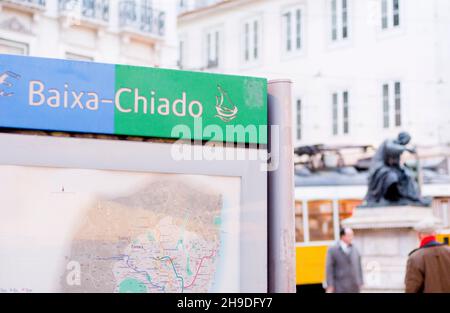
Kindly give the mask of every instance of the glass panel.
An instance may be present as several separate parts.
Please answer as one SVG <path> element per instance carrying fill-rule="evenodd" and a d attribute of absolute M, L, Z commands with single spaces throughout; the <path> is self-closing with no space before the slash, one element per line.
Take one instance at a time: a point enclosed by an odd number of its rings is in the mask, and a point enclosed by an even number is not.
<path fill-rule="evenodd" d="M 209 32 L 207 35 L 207 57 L 208 65 L 211 59 L 211 35 Z"/>
<path fill-rule="evenodd" d="M 333 213 L 333 204 L 331 200 L 317 200 L 315 201 L 309 201 L 308 204 L 309 229 L 310 235 L 310 241 L 323 241 L 334 240 Z"/>
<path fill-rule="evenodd" d="M 332 119 L 333 135 L 337 135 L 338 133 L 338 97 L 337 93 L 334 93 L 332 96 Z"/>
<path fill-rule="evenodd" d="M 296 201 L 295 204 L 295 232 L 296 242 L 304 242 L 304 236 L 303 217 L 303 209 L 301 201 Z"/>
<path fill-rule="evenodd" d="M 297 10 L 296 13 L 296 47 L 298 51 L 301 47 L 301 10 Z"/>
<path fill-rule="evenodd" d="M 214 61 L 216 65 L 217 66 L 218 66 L 219 54 L 219 43 L 220 45 L 219 38 L 219 33 L 217 30 L 215 33 L 215 46 Z"/>
<path fill-rule="evenodd" d="M 348 93 L 347 91 L 343 93 L 343 124 L 344 128 L 343 132 L 346 134 L 350 133 L 349 132 L 349 100 Z"/>
<path fill-rule="evenodd" d="M 301 118 L 302 120 L 301 111 L 301 100 L 297 100 L 297 118 L 296 122 L 297 126 L 297 140 L 301 140 L 302 134 L 301 129 L 302 131 Z"/>
<path fill-rule="evenodd" d="M 337 40 L 337 5 L 336 0 L 332 0 L 331 11 L 332 9 L 331 16 L 332 22 L 331 20 L 332 26 L 331 24 L 332 30 L 332 39 L 333 41 Z"/>
<path fill-rule="evenodd" d="M 292 46 L 291 39 L 291 13 L 289 12 L 284 15 L 285 16 L 286 26 L 286 49 L 287 51 L 291 51 L 291 44 Z"/>
<path fill-rule="evenodd" d="M 388 84 L 384 84 L 383 87 L 383 127 L 385 128 L 389 128 L 389 86 Z"/>
<path fill-rule="evenodd" d="M 347 0 L 342 0 L 342 36 L 343 38 L 347 38 L 348 36 L 348 13 Z"/>
<path fill-rule="evenodd" d="M 302 138 L 302 102 L 301 100 L 297 100 L 297 140 L 303 139 Z"/>
<path fill-rule="evenodd" d="M 249 35 L 250 37 L 249 30 L 249 24 L 247 23 L 245 23 L 245 35 L 244 33 L 245 39 L 245 60 L 248 61 L 249 59 Z"/>
<path fill-rule="evenodd" d="M 184 43 L 183 41 L 179 41 L 179 56 L 178 65 L 181 69 L 183 66 L 184 58 L 183 60 L 184 54 Z"/>
<path fill-rule="evenodd" d="M 357 206 L 361 205 L 364 202 L 360 199 L 344 199 L 338 201 L 339 207 L 339 221 L 349 218 L 353 215 L 353 213 Z"/>
<path fill-rule="evenodd" d="M 395 26 L 399 26 L 400 24 L 400 17 L 399 4 L 399 0 L 393 0 L 393 25 Z"/>
<path fill-rule="evenodd" d="M 254 21 L 254 48 L 253 46 L 254 51 L 253 55 L 254 59 L 257 59 L 258 57 L 258 25 L 258 21 Z"/>
<path fill-rule="evenodd" d="M 382 9 L 381 7 L 382 13 L 382 29 L 384 29 L 388 28 L 388 21 L 387 4 L 387 0 L 382 0 Z"/>
<path fill-rule="evenodd" d="M 401 84 L 400 82 L 396 82 L 394 87 L 395 91 L 395 125 L 397 126 L 401 126 Z"/>

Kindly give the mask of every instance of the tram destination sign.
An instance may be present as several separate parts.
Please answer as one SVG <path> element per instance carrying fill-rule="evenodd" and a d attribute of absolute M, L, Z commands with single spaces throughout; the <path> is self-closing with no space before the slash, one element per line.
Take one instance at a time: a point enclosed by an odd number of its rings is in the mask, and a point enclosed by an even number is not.
<path fill-rule="evenodd" d="M 130 66 L 6 55 L 0 55 L 0 127 L 27 129 L 153 137 L 175 139 L 185 139 L 260 144 L 267 144 L 267 80 L 262 78 L 215 74 Z"/>

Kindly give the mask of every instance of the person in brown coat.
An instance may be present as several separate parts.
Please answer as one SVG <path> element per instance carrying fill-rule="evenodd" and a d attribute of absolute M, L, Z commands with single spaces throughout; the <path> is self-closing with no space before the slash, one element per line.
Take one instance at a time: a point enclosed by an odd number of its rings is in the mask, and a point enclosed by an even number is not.
<path fill-rule="evenodd" d="M 405 281 L 405 293 L 450 293 L 450 247 L 444 244 L 437 242 L 436 237 L 436 231 L 434 227 L 434 223 L 430 221 L 425 221 L 418 224 L 416 228 L 420 242 L 420 247 L 412 251 L 409 255 L 406 272 Z"/>

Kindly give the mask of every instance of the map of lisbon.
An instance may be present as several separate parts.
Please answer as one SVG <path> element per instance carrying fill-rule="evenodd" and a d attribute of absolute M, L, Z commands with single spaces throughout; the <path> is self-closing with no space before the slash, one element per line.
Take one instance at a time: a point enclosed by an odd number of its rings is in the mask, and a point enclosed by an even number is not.
<path fill-rule="evenodd" d="M 138 173 L 90 170 L 33 168 L 0 166 L 0 181 L 8 181 L 8 186 L 0 195 L 5 197 L 8 205 L 0 208 L 2 216 L 0 235 L 0 292 L 90 292 L 149 293 L 172 292 L 182 293 L 217 292 L 239 292 L 239 194 L 240 182 L 239 178 L 170 174 Z M 24 188 L 32 193 L 24 199 L 20 195 Z M 29 179 L 25 181 L 19 178 L 25 176 Z M 6 256 L 11 262 L 5 261 Z"/>

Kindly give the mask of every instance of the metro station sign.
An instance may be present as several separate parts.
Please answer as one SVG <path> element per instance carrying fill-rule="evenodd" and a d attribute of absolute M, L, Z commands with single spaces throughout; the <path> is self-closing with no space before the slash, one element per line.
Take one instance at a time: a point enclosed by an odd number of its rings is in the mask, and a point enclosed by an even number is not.
<path fill-rule="evenodd" d="M 261 144 L 267 144 L 267 80 L 260 78 L 128 66 L 6 55 L 0 55 L 0 127 L 60 131 L 183 139 Z"/>

